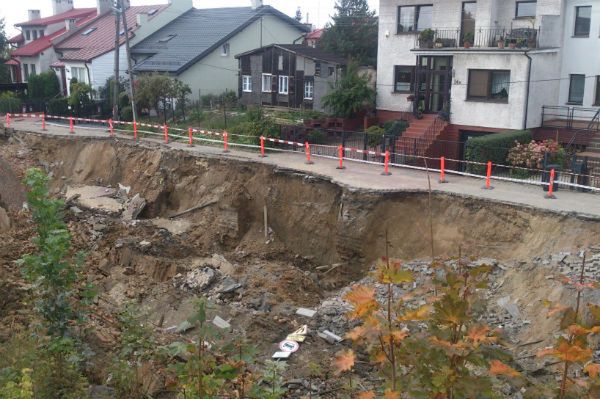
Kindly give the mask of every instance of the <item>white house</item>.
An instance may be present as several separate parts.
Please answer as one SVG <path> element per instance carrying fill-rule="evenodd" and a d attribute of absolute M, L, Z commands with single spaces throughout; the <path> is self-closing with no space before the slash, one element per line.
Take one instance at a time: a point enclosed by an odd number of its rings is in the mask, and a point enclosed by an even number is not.
<path fill-rule="evenodd" d="M 600 44 L 600 0 L 484 0 L 470 1 L 448 0 L 380 0 L 380 9 L 377 104 L 380 117 L 385 120 L 400 118 L 413 114 L 435 114 L 444 110 L 450 110 L 450 126 L 454 128 L 456 141 L 461 131 L 495 132 L 500 130 L 534 128 L 542 126 L 557 113 L 586 113 L 586 118 L 593 116 L 599 106 Z M 423 133 L 429 126 L 425 123 L 420 126 Z M 588 111 L 568 107 L 585 106 Z M 413 131 L 417 138 L 420 132 Z"/>

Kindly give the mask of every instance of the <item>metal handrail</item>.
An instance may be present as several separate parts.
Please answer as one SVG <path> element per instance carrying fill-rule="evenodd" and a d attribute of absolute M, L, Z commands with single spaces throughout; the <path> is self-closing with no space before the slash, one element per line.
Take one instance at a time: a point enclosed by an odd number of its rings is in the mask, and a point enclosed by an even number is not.
<path fill-rule="evenodd" d="M 579 133 L 584 132 L 589 133 L 594 131 L 593 125 L 598 123 L 599 127 L 599 128 L 595 129 L 596 131 L 600 131 L 600 112 L 600 108 L 599 108 L 592 119 L 591 120 L 586 128 L 577 130 L 578 131 L 573 132 L 571 139 L 565 148 L 569 149 L 573 148 L 575 139 Z"/>

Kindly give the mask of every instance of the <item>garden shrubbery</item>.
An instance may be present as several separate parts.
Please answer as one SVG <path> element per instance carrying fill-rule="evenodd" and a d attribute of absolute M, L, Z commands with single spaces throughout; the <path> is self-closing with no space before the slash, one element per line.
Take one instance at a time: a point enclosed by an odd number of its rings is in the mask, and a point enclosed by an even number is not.
<path fill-rule="evenodd" d="M 515 142 L 522 143 L 529 143 L 532 139 L 531 132 L 527 130 L 522 131 L 508 132 L 487 135 L 481 137 L 471 138 L 467 140 L 466 145 L 465 159 L 468 161 L 483 163 L 490 161 L 495 164 L 505 164 L 510 150 L 515 146 Z M 468 172 L 483 173 L 485 169 L 485 165 L 468 165 Z"/>

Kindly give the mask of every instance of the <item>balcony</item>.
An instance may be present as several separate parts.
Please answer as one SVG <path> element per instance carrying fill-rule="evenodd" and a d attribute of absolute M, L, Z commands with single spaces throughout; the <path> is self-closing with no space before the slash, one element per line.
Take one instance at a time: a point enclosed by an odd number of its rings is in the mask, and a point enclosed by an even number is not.
<path fill-rule="evenodd" d="M 511 50 L 525 50 L 539 47 L 539 29 L 525 28 L 512 29 L 493 27 L 495 28 L 478 28 L 473 32 L 461 32 L 460 28 L 440 29 L 428 29 L 420 32 L 415 36 L 414 51 L 444 51 L 462 49 Z"/>

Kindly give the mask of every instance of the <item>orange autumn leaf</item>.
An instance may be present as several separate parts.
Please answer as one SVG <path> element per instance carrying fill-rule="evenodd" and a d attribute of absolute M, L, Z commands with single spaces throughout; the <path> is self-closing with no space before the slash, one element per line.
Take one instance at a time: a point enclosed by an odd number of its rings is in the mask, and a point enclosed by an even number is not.
<path fill-rule="evenodd" d="M 489 337 L 488 334 L 491 329 L 487 326 L 476 326 L 470 329 L 466 338 L 476 344 L 493 342 L 497 339 L 494 337 Z"/>
<path fill-rule="evenodd" d="M 572 335 L 577 336 L 582 336 L 591 333 L 591 330 L 585 328 L 579 325 L 574 324 L 568 327 L 568 330 Z"/>
<path fill-rule="evenodd" d="M 375 394 L 371 391 L 364 391 L 366 392 L 362 392 L 357 395 L 356 395 L 354 399 L 375 399 Z"/>
<path fill-rule="evenodd" d="M 431 306 L 429 305 L 425 305 L 415 310 L 407 312 L 403 315 L 398 318 L 399 321 L 415 321 L 426 320 L 431 310 Z"/>
<path fill-rule="evenodd" d="M 516 377 L 520 376 L 520 373 L 511 367 L 498 360 L 491 360 L 490 367 L 489 371 L 491 375 L 502 375 L 510 377 Z"/>
<path fill-rule="evenodd" d="M 386 390 L 384 394 L 384 399 L 401 399 L 400 393 L 390 390 Z"/>
<path fill-rule="evenodd" d="M 336 369 L 336 373 L 340 373 L 351 370 L 355 363 L 355 353 L 351 350 L 343 352 L 338 352 L 334 361 L 334 368 Z"/>
<path fill-rule="evenodd" d="M 600 376 L 600 364 L 594 363 L 590 363 L 584 367 L 584 371 L 588 373 L 592 378 L 596 378 L 599 374 Z"/>
<path fill-rule="evenodd" d="M 351 291 L 346 294 L 345 299 L 354 306 L 354 311 L 350 313 L 350 317 L 354 319 L 362 317 L 379 308 L 379 304 L 375 299 L 375 288 L 358 285 L 353 287 Z"/>
<path fill-rule="evenodd" d="M 565 341 L 561 341 L 557 347 L 553 348 L 547 348 L 540 351 L 536 354 L 540 357 L 545 356 L 554 356 L 563 361 L 573 363 L 586 362 L 592 355 L 592 350 L 588 348 L 582 348 L 577 345 L 572 345 Z"/>
<path fill-rule="evenodd" d="M 356 327 L 350 331 L 346 334 L 346 338 L 351 339 L 349 340 L 355 341 L 359 340 L 364 337 L 366 330 L 365 326 L 360 325 Z"/>
<path fill-rule="evenodd" d="M 381 364 L 385 363 L 388 359 L 386 355 L 386 353 L 381 350 L 380 350 L 372 357 L 373 362 L 380 364 Z"/>

